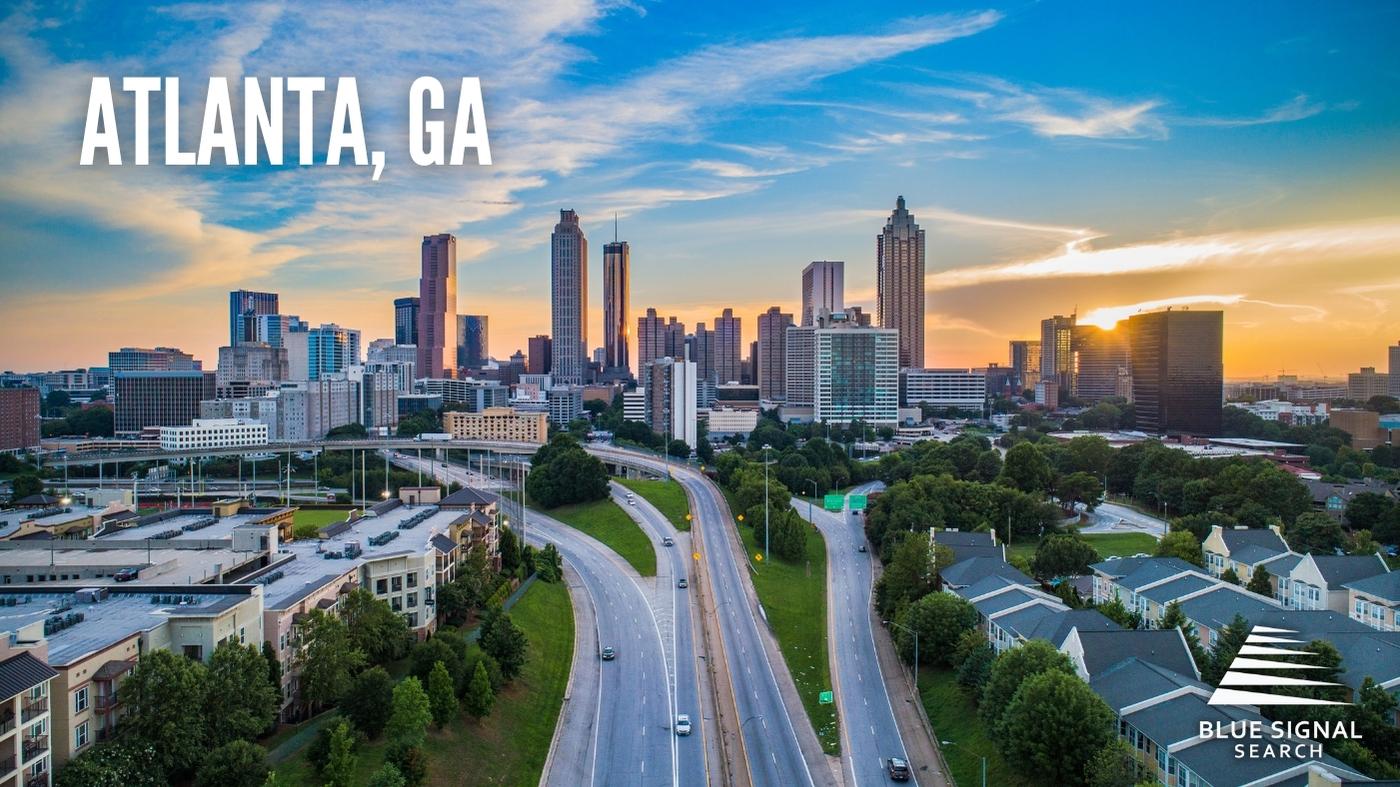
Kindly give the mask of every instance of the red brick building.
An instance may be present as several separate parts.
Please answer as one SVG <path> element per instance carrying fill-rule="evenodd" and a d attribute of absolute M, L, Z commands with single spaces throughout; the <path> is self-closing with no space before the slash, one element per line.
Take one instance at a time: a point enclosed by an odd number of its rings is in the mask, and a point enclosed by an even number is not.
<path fill-rule="evenodd" d="M 39 416 L 40 412 L 40 397 L 38 389 L 30 387 L 17 387 L 15 388 L 0 388 L 0 451 L 15 451 L 38 448 L 40 440 Z"/>

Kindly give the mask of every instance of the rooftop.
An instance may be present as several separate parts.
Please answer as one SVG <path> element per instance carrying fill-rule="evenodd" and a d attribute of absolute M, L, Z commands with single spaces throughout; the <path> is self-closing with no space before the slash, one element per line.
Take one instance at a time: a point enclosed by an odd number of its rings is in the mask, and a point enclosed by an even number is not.
<path fill-rule="evenodd" d="M 1130 658 L 1152 663 L 1184 675 L 1196 675 L 1196 668 L 1184 637 L 1179 629 L 1131 630 L 1079 631 L 1078 636 L 1084 653 L 1084 666 L 1091 679 L 1116 664 Z"/>
<path fill-rule="evenodd" d="M 1343 586 L 1371 596 L 1393 602 L 1400 601 L 1400 572 L 1393 571 L 1343 583 Z"/>

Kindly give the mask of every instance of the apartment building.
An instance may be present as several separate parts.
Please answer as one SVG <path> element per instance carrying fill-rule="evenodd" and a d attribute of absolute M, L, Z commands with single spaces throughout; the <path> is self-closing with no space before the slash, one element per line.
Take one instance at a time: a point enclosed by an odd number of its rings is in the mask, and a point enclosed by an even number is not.
<path fill-rule="evenodd" d="M 269 426 L 265 423 L 250 419 L 231 418 L 227 419 L 194 419 L 189 426 L 160 427 L 160 444 L 162 450 L 171 451 L 265 445 L 269 442 Z"/>
<path fill-rule="evenodd" d="M 0 695 L 0 787 L 44 787 L 52 782 L 51 770 L 53 766 L 50 743 L 50 702 L 51 684 L 57 673 L 42 661 L 42 648 L 36 655 L 25 649 L 16 649 L 7 644 L 0 644 Z"/>
<path fill-rule="evenodd" d="M 443 430 L 453 435 L 453 439 L 523 442 L 543 444 L 548 440 L 548 418 L 545 412 L 526 412 L 507 407 L 489 407 L 481 412 L 448 412 L 443 414 Z"/>

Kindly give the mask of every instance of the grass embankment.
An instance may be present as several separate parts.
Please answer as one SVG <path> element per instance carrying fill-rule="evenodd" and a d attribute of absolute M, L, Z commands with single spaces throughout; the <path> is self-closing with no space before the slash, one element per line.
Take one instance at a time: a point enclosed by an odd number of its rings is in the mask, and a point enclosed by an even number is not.
<path fill-rule="evenodd" d="M 1125 532 L 1123 533 L 1099 533 L 1081 534 L 1082 538 L 1096 549 L 1101 559 L 1106 559 L 1111 556 L 1127 557 L 1140 553 L 1153 554 L 1157 545 L 1157 540 L 1150 535 L 1139 532 Z M 1033 558 L 1038 541 L 1027 539 L 1013 544 L 1008 548 L 1008 557 L 1021 554 L 1028 560 Z"/>
<path fill-rule="evenodd" d="M 1026 782 L 1002 758 L 977 712 L 976 704 L 957 684 L 954 671 L 945 669 L 925 669 L 920 671 L 919 686 L 922 702 L 937 739 L 952 743 L 939 746 L 956 783 L 962 787 L 975 787 L 981 784 L 982 758 L 986 758 L 986 784 L 993 785 L 1021 784 Z"/>
<path fill-rule="evenodd" d="M 428 760 L 428 785 L 502 785 L 537 786 L 549 750 L 571 668 L 574 642 L 574 618 L 566 586 L 562 583 L 535 582 L 511 610 L 512 621 L 523 630 L 529 641 L 528 659 L 519 676 L 498 695 L 491 714 L 478 721 L 464 715 L 442 730 L 429 729 L 425 750 Z M 383 738 L 360 746 L 355 783 L 364 785 L 385 760 L 387 743 Z M 292 784 L 309 785 L 321 783 L 303 751 L 276 767 L 278 775 Z"/>
<path fill-rule="evenodd" d="M 644 498 L 659 510 L 677 530 L 686 531 L 690 530 L 690 522 L 687 518 L 690 512 L 687 498 L 684 490 L 678 482 L 670 480 L 616 479 L 625 487 Z"/>
<path fill-rule="evenodd" d="M 612 549 L 631 565 L 643 576 L 656 576 L 656 556 L 652 543 L 633 519 L 609 498 L 597 501 L 560 506 L 546 511 L 549 515 L 591 536 Z"/>
<path fill-rule="evenodd" d="M 811 722 L 825 752 L 834 755 L 840 753 L 840 738 L 835 704 L 823 705 L 819 703 L 819 692 L 833 690 L 830 670 L 827 635 L 827 569 L 825 544 L 820 532 L 808 530 L 805 560 L 789 562 L 775 558 L 764 561 L 755 560 L 753 556 L 762 554 L 763 527 L 760 521 L 755 527 L 736 525 L 751 563 L 757 568 L 756 574 L 751 574 L 756 591 Z"/>

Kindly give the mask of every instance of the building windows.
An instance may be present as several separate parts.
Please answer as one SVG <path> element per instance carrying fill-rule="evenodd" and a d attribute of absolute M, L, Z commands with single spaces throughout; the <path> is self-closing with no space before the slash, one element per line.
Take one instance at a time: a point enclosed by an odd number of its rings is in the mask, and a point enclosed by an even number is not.
<path fill-rule="evenodd" d="M 408 593 L 406 597 L 406 606 L 411 609 L 417 607 L 418 603 L 417 593 Z"/>
<path fill-rule="evenodd" d="M 408 588 L 415 588 L 417 585 L 417 580 L 416 573 L 409 572 L 406 576 L 406 582 Z"/>
<path fill-rule="evenodd" d="M 85 721 L 75 727 L 74 734 L 74 750 L 81 749 L 89 743 L 89 722 Z"/>
<path fill-rule="evenodd" d="M 385 595 L 388 591 L 388 584 L 386 579 L 382 578 L 376 580 L 375 587 L 375 591 L 376 595 Z"/>
<path fill-rule="evenodd" d="M 391 598 L 391 608 L 394 612 L 398 612 L 402 611 L 402 601 L 400 596 L 395 596 Z"/>
<path fill-rule="evenodd" d="M 203 651 L 202 645 L 183 645 L 182 652 L 186 658 L 196 661 L 202 661 Z"/>
<path fill-rule="evenodd" d="M 89 688 L 85 686 L 75 691 L 73 696 L 74 700 L 74 713 L 80 713 L 87 709 L 89 704 Z"/>
<path fill-rule="evenodd" d="M 395 576 L 391 578 L 391 590 L 394 592 L 398 592 L 403 589 L 402 584 L 403 578 L 400 576 Z"/>

